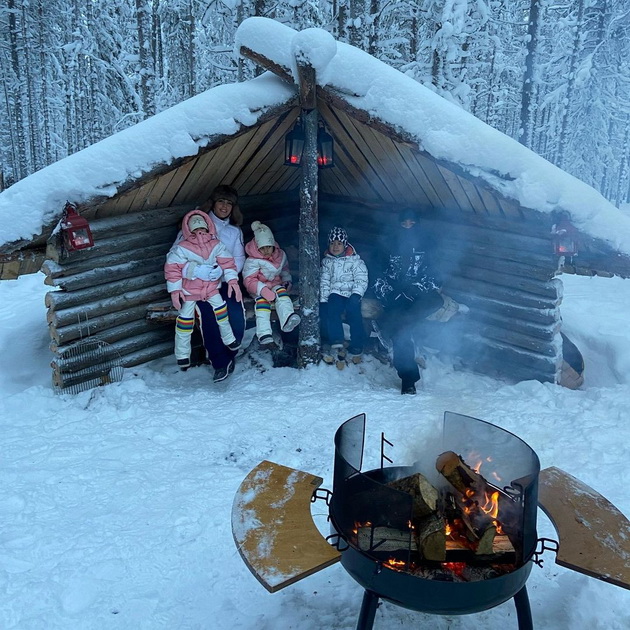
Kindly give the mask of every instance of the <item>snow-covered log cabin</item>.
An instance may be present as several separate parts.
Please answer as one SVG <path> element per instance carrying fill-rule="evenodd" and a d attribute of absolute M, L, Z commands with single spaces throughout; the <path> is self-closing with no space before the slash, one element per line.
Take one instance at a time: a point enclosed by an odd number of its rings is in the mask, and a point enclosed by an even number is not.
<path fill-rule="evenodd" d="M 78 340 L 93 336 L 107 343 L 128 367 L 173 353 L 172 325 L 158 325 L 147 318 L 148 306 L 167 299 L 162 267 L 183 214 L 205 200 L 217 184 L 230 184 L 239 191 L 246 235 L 253 219 L 269 224 L 281 245 L 294 255 L 293 266 L 300 281 L 300 303 L 308 309 L 317 301 L 317 272 L 327 230 L 335 223 L 345 227 L 374 278 L 401 207 L 419 209 L 424 229 L 432 235 L 446 293 L 467 308 L 448 336 L 467 368 L 516 380 L 533 379 L 558 383 L 562 364 L 560 272 L 630 277 L 630 219 L 591 188 L 391 67 L 315 28 L 299 32 L 271 20 L 251 17 L 237 29 L 237 49 L 267 72 L 247 82 L 218 86 L 37 172 L 0 194 L 0 278 L 7 279 L 42 270 L 51 289 L 46 298 L 51 339 L 53 383 L 63 389 L 93 358 L 66 358 Z M 299 119 L 311 130 L 319 125 L 334 138 L 334 168 L 312 169 L 316 153 L 306 151 L 302 168 L 285 167 L 285 138 Z M 72 251 L 65 247 L 60 223 L 68 200 L 88 222 L 94 238 L 93 246 Z M 567 226 L 580 251 L 575 256 L 560 256 L 557 251 L 558 225 Z M 302 338 L 314 334 L 316 319 L 306 317 Z"/>

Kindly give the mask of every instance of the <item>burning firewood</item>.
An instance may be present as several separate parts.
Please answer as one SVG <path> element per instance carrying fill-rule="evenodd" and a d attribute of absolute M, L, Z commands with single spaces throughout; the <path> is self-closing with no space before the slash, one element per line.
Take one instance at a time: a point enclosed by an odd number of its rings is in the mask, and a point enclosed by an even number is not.
<path fill-rule="evenodd" d="M 446 557 L 446 529 L 444 519 L 436 514 L 432 514 L 417 523 L 416 528 L 416 537 L 418 550 L 423 558 L 432 561 L 444 561 Z"/>
<path fill-rule="evenodd" d="M 477 544 L 475 551 L 476 555 L 487 555 L 493 553 L 493 545 L 497 530 L 497 528 L 493 525 L 489 525 L 483 532 Z"/>
<path fill-rule="evenodd" d="M 438 500 L 438 492 L 434 486 L 420 473 L 415 474 L 387 483 L 388 486 L 397 490 L 410 494 L 413 499 L 413 506 L 412 519 L 414 522 L 436 512 Z"/>
<path fill-rule="evenodd" d="M 461 493 L 466 497 L 473 495 L 479 500 L 489 494 L 489 485 L 483 477 L 467 465 L 460 456 L 451 451 L 446 451 L 439 456 L 436 461 L 436 469 Z"/>
<path fill-rule="evenodd" d="M 401 551 L 417 551 L 417 543 L 410 531 L 401 531 L 394 528 L 384 527 L 373 527 L 369 525 L 365 525 L 357 528 L 357 544 L 358 548 L 364 551 L 392 552 Z"/>

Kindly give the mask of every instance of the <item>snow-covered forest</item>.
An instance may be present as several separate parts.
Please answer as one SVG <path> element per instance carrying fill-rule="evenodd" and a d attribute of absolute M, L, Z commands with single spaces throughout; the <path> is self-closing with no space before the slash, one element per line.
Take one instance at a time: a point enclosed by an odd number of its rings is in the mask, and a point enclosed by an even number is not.
<path fill-rule="evenodd" d="M 339 39 L 363 49 L 404 72 L 591 185 L 618 206 L 630 200 L 630 11 L 627 0 L 574 0 L 560 3 L 544 0 L 193 0 L 0 0 L 0 68 L 3 90 L 0 100 L 0 189 L 43 167 L 212 86 L 251 77 L 255 68 L 233 54 L 234 32 L 243 19 L 252 15 L 274 18 L 297 29 L 321 26 Z"/>

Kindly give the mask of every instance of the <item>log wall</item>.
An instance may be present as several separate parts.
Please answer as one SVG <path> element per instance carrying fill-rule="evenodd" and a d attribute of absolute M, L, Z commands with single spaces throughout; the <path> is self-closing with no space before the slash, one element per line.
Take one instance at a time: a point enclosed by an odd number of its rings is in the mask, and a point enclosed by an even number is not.
<path fill-rule="evenodd" d="M 42 268 L 48 285 L 57 289 L 46 294 L 47 317 L 51 338 L 53 384 L 61 389 L 94 377 L 82 374 L 86 367 L 91 367 L 90 373 L 99 371 L 95 361 L 102 361 L 105 370 L 108 360 L 120 357 L 121 366 L 130 367 L 171 354 L 173 350 L 173 323 L 161 325 L 146 321 L 147 305 L 168 298 L 163 271 L 165 256 L 177 235 L 180 219 L 193 207 L 187 206 L 131 213 L 103 218 L 91 218 L 90 223 L 95 243 L 91 249 L 69 252 L 63 249 L 59 236 L 54 236 L 47 244 L 47 259 Z M 93 336 L 109 344 L 102 352 L 94 353 L 93 348 L 86 348 L 86 354 L 82 355 L 82 340 Z"/>
<path fill-rule="evenodd" d="M 465 307 L 464 312 L 446 324 L 427 324 L 431 345 L 458 356 L 468 369 L 519 380 L 528 379 L 557 382 L 561 361 L 560 317 L 561 283 L 554 278 L 559 263 L 553 249 L 546 217 L 532 213 L 528 220 L 500 219 L 457 210 L 451 212 L 427 208 L 422 222 L 434 244 L 433 259 L 441 273 L 445 292 Z M 168 299 L 162 269 L 167 252 L 176 236 L 180 219 L 192 206 L 186 206 L 91 219 L 96 246 L 84 251 L 65 253 L 56 239 L 48 242 L 47 259 L 43 266 L 47 284 L 58 289 L 46 295 L 47 315 L 52 340 L 54 384 L 61 388 L 76 383 L 76 373 L 87 365 L 75 349 L 80 341 L 93 334 L 110 345 L 109 352 L 120 356 L 123 367 L 129 367 L 173 353 L 173 323 L 147 320 L 147 306 Z M 371 282 L 384 270 L 399 208 L 324 195 L 320 201 L 320 251 L 325 251 L 328 230 L 335 224 L 342 225 L 369 268 Z M 268 225 L 288 255 L 294 279 L 298 282 L 298 218 L 299 198 L 296 192 L 245 198 L 241 203 L 244 216 L 243 230 L 246 243 L 252 237 L 251 222 L 257 219 Z"/>
<path fill-rule="evenodd" d="M 558 258 L 554 255 L 549 218 L 539 213 L 523 214 L 527 218 L 511 219 L 460 211 L 436 210 L 431 208 L 424 211 L 422 223 L 433 244 L 432 259 L 440 274 L 445 292 L 466 308 L 447 324 L 429 323 L 425 325 L 429 345 L 459 358 L 467 369 L 516 380 L 535 379 L 557 383 L 562 362 L 560 328 L 561 282 L 555 278 L 558 268 Z M 347 203 L 329 196 L 321 205 L 321 231 L 324 238 L 329 225 L 338 223 L 346 228 L 351 242 L 366 261 L 372 283 L 385 267 L 399 208 L 357 202 Z"/>

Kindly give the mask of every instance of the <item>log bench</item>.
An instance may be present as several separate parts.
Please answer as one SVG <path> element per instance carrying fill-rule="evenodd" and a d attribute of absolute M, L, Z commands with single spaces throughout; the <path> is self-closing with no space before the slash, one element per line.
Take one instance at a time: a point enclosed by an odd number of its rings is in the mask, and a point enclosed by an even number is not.
<path fill-rule="evenodd" d="M 177 315 L 177 311 L 172 305 L 170 300 L 148 304 L 146 308 L 146 318 L 148 322 L 159 323 L 175 322 Z M 381 307 L 376 299 L 367 298 L 363 298 L 362 303 L 362 315 L 364 319 L 378 319 L 381 312 Z M 245 308 L 246 317 L 246 321 L 253 323 L 255 320 L 254 299 L 248 296 L 244 296 L 243 300 Z M 295 311 L 299 313 L 299 298 L 295 295 L 291 295 Z M 272 303 L 272 308 L 271 312 L 272 320 L 277 320 L 275 309 Z"/>

